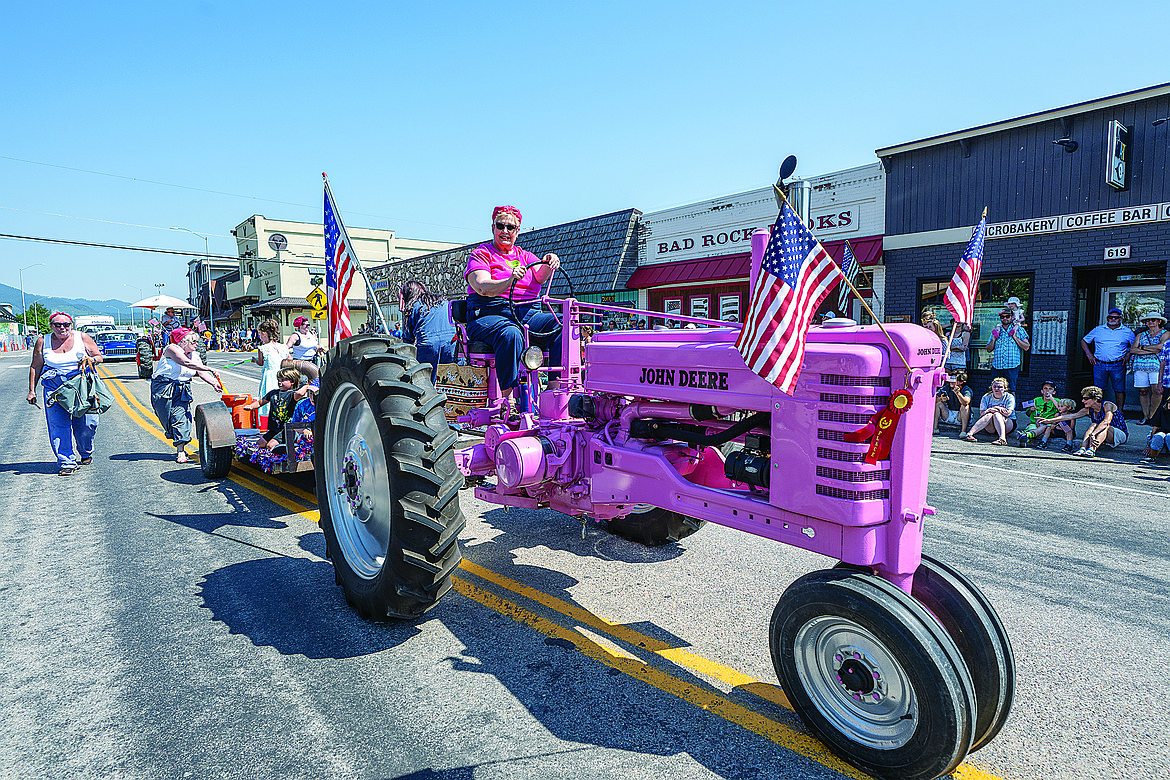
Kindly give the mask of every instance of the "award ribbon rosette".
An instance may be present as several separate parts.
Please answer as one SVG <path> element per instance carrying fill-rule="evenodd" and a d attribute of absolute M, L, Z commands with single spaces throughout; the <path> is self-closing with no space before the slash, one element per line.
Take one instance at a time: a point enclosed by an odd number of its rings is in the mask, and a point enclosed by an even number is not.
<path fill-rule="evenodd" d="M 901 389 L 894 392 L 884 408 L 872 416 L 868 424 L 857 431 L 843 434 L 843 441 L 854 443 L 860 443 L 872 438 L 869 449 L 863 461 L 873 466 L 880 460 L 888 458 L 893 439 L 896 432 L 900 416 L 911 408 L 913 400 L 912 394 L 907 389 Z"/>

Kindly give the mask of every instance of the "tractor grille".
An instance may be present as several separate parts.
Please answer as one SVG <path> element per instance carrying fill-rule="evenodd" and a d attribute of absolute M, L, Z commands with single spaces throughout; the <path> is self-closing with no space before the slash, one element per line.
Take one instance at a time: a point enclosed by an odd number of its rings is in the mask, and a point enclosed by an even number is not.
<path fill-rule="evenodd" d="M 854 377 L 830 374 L 820 374 L 820 379 L 819 383 L 823 385 L 865 387 L 890 387 L 890 381 L 889 377 L 876 376 L 877 377 Z"/>

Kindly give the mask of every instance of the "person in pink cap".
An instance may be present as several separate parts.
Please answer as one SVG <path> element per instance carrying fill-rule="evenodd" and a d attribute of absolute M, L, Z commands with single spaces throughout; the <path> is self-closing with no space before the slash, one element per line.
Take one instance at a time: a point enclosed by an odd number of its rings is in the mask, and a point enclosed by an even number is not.
<path fill-rule="evenodd" d="M 496 356 L 496 372 L 503 396 L 511 397 L 519 382 L 520 357 L 524 347 L 524 337 L 520 325 L 514 320 L 508 297 L 515 281 L 514 302 L 521 324 L 528 325 L 532 343 L 549 349 L 549 366 L 561 366 L 561 328 L 553 313 L 542 312 L 538 299 L 542 286 L 560 266 L 560 258 L 552 252 L 541 258 L 515 245 L 523 216 L 514 206 L 498 206 L 492 213 L 493 240 L 476 248 L 470 255 L 465 273 L 468 284 L 467 315 L 467 331 L 470 339 L 490 344 Z M 550 374 L 550 388 L 556 388 L 556 379 Z"/>
<path fill-rule="evenodd" d="M 173 329 L 170 336 L 171 343 L 163 350 L 160 359 L 155 366 L 151 383 L 151 404 L 167 438 L 171 440 L 176 450 L 176 462 L 187 463 L 186 445 L 191 439 L 192 404 L 191 379 L 197 376 L 222 395 L 222 385 L 217 371 L 203 364 L 198 353 L 199 336 L 197 332 L 180 326 Z"/>

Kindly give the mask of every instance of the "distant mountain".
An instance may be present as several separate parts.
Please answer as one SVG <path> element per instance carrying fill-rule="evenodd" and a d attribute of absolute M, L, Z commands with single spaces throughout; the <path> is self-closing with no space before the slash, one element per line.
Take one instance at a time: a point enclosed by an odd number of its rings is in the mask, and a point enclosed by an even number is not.
<path fill-rule="evenodd" d="M 64 311 L 72 315 L 106 314 L 120 318 L 127 317 L 126 307 L 130 306 L 128 302 L 115 299 L 106 300 L 74 299 L 55 297 L 45 297 L 31 290 L 24 290 L 24 302 L 30 307 L 38 301 L 50 311 Z M 0 283 L 0 303 L 11 304 L 13 312 L 18 315 L 23 311 L 20 289 Z M 115 307 L 121 311 L 115 312 Z"/>

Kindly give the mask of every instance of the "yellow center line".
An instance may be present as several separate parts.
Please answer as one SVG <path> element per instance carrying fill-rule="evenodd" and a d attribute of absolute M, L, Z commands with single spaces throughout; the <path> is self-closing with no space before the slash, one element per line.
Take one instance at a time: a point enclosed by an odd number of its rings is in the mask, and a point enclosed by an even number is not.
<path fill-rule="evenodd" d="M 837 758 L 820 741 L 734 701 L 719 692 L 680 679 L 624 653 L 616 653 L 578 631 L 569 629 L 482 588 L 459 576 L 452 576 L 453 588 L 463 595 L 546 636 L 567 641 L 588 657 L 736 724 L 777 744 L 849 777 L 861 779 L 869 777 Z M 474 575 L 627 644 L 653 653 L 681 667 L 709 676 L 733 687 L 790 709 L 791 705 L 783 691 L 777 686 L 759 681 L 732 668 L 648 636 L 626 626 L 608 621 L 580 607 L 489 570 L 464 558 L 459 567 Z M 251 475 L 304 499 L 305 507 L 248 479 L 230 473 L 228 479 L 315 523 L 320 523 L 315 496 L 285 484 L 266 473 L 246 467 Z M 997 776 L 964 762 L 951 775 L 960 780 L 1001 780 Z M 115 392 L 115 400 L 134 421 L 161 440 L 169 443 L 158 427 L 142 418 Z M 103 372 L 122 393 L 126 393 L 139 408 L 145 409 L 121 382 Z"/>
<path fill-rule="evenodd" d="M 454 578 L 453 587 L 462 594 L 549 637 L 567 641 L 582 653 L 595 660 L 734 723 L 844 775 L 861 780 L 869 776 L 838 759 L 818 740 L 730 700 L 721 694 L 675 678 L 664 672 L 639 661 L 616 655 L 581 634 L 542 617 L 459 578 Z"/>

